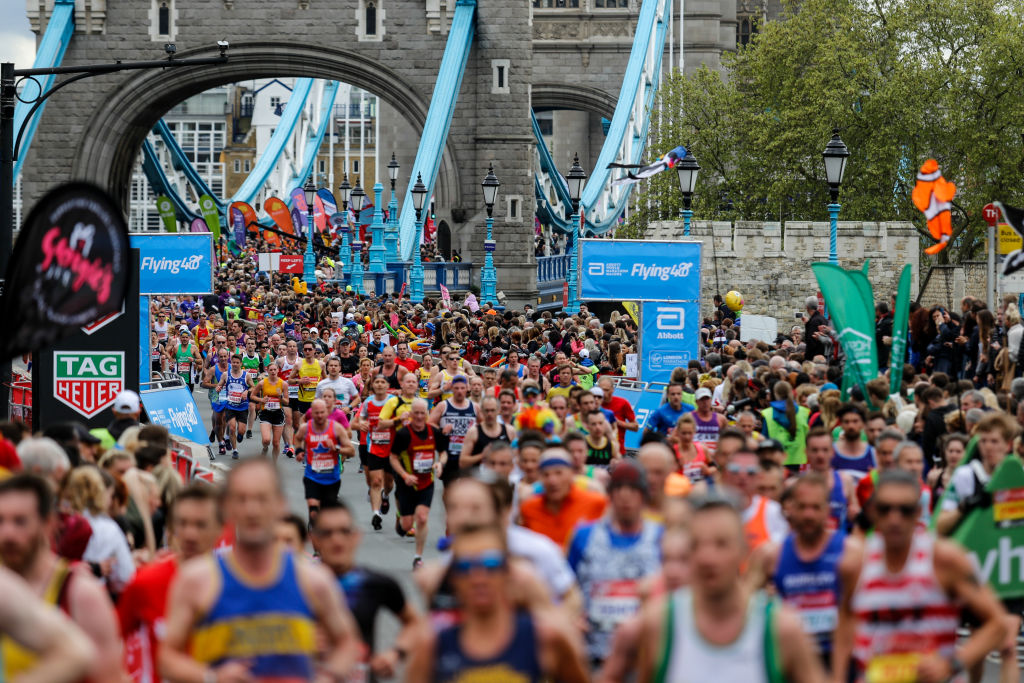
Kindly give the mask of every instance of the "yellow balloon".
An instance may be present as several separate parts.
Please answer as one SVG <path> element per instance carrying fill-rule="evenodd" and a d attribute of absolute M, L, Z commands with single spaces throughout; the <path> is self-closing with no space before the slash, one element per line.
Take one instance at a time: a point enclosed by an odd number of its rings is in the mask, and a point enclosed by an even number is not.
<path fill-rule="evenodd" d="M 737 291 L 733 290 L 728 292 L 725 298 L 725 303 L 730 310 L 734 312 L 739 312 L 744 307 L 744 301 L 742 295 Z"/>

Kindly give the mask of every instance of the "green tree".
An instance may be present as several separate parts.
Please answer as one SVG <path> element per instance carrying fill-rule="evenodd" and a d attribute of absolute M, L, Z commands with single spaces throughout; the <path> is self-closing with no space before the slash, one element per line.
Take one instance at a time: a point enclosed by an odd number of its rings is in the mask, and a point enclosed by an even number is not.
<path fill-rule="evenodd" d="M 980 209 L 993 198 L 1019 204 L 1024 198 L 1024 43 L 1021 39 L 1024 3 L 989 0 L 800 0 L 785 0 L 782 19 L 766 23 L 749 45 L 725 57 L 724 74 L 703 67 L 686 76 L 675 71 L 661 87 L 658 113 L 652 117 L 651 158 L 683 143 L 694 152 L 702 166 L 693 206 L 696 218 L 727 220 L 825 220 L 828 195 L 821 153 L 835 126 L 851 152 L 841 192 L 842 220 L 910 220 L 927 236 L 923 217 L 909 200 L 918 168 L 929 156 L 938 159 L 945 177 L 959 186 L 954 205 L 954 243 L 942 257 L 962 261 L 983 251 L 985 226 Z M 677 216 L 682 202 L 674 172 L 650 180 L 639 196 L 628 229 L 639 233 L 649 222 Z"/>

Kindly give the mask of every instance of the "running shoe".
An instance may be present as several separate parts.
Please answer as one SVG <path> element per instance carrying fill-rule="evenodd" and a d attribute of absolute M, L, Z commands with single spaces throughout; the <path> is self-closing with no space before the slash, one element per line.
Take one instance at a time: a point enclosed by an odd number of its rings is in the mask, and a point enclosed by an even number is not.
<path fill-rule="evenodd" d="M 283 452 L 286 457 L 290 458 L 294 458 L 295 454 L 292 448 L 290 447 L 286 447 Z"/>
<path fill-rule="evenodd" d="M 216 435 L 215 430 L 211 430 L 209 437 L 210 444 L 211 443 L 215 443 L 216 441 Z"/>
<path fill-rule="evenodd" d="M 246 439 L 250 439 L 254 437 L 253 436 L 251 429 L 249 430 L 247 430 L 245 436 Z"/>
<path fill-rule="evenodd" d="M 416 535 L 416 530 L 415 525 L 412 525 L 406 533 L 406 537 L 415 537 Z"/>
<path fill-rule="evenodd" d="M 395 528 L 396 534 L 400 537 L 404 538 L 406 535 L 405 531 L 402 529 L 399 516 L 396 514 L 395 523 Z"/>
<path fill-rule="evenodd" d="M 375 531 L 380 531 L 382 528 L 382 518 L 380 514 L 375 513 L 372 518 L 371 525 Z"/>
<path fill-rule="evenodd" d="M 227 451 L 226 446 L 222 443 L 220 443 L 219 446 L 218 454 L 221 455 L 225 455 Z"/>
<path fill-rule="evenodd" d="M 245 433 L 243 432 L 238 432 L 236 436 L 237 436 L 236 442 L 239 442 L 244 441 L 245 437 Z M 251 437 L 251 432 L 250 435 Z"/>
<path fill-rule="evenodd" d="M 390 509 L 390 504 L 388 496 L 384 495 L 382 499 L 380 510 L 381 515 L 386 515 Z"/>
<path fill-rule="evenodd" d="M 239 458 L 239 454 L 237 450 L 233 450 L 232 455 L 232 459 L 234 460 L 238 460 Z"/>
<path fill-rule="evenodd" d="M 417 556 L 415 556 L 413 562 L 413 570 L 415 570 L 423 566 L 423 561 L 421 557 Z"/>

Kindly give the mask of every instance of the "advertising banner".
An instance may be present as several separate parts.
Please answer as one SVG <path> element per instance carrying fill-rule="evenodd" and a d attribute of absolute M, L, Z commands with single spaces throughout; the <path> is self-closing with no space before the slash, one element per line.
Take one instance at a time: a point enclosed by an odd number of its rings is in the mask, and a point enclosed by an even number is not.
<path fill-rule="evenodd" d="M 1008 457 L 994 472 L 991 480 L 986 488 L 992 495 L 992 506 L 975 508 L 957 528 L 952 537 L 967 549 L 968 555 L 982 579 L 990 585 L 1000 598 L 1004 599 L 1024 596 L 1024 468 L 1017 457 Z"/>
<path fill-rule="evenodd" d="M 699 304 L 695 302 L 680 302 L 666 303 L 645 301 L 641 303 L 640 380 L 648 382 L 668 382 L 672 371 L 677 367 L 686 367 L 691 359 L 698 359 L 700 331 Z"/>
<path fill-rule="evenodd" d="M 292 219 L 297 227 L 301 227 L 303 235 L 308 229 L 308 206 L 305 197 L 304 191 L 302 187 L 293 189 L 290 195 L 292 202 L 292 209 L 291 211 Z"/>
<path fill-rule="evenodd" d="M 271 196 L 264 201 L 263 208 L 280 230 L 292 234 L 296 234 L 294 225 L 292 221 L 291 214 L 287 206 L 281 199 Z"/>
<path fill-rule="evenodd" d="M 185 233 L 173 234 L 137 233 L 131 235 L 131 246 L 140 249 L 140 293 L 144 295 L 165 294 L 210 294 L 213 289 L 213 239 L 210 233 L 195 234 Z"/>
<path fill-rule="evenodd" d="M 861 270 L 845 270 L 836 265 L 825 263 L 815 263 L 811 266 L 822 291 L 839 340 L 847 357 L 845 371 L 844 386 L 859 385 L 865 397 L 869 396 L 865 384 L 878 375 L 877 352 L 874 333 L 875 329 L 874 300 L 870 282 Z"/>
<path fill-rule="evenodd" d="M 337 212 L 337 204 L 333 195 L 327 188 L 322 188 L 317 191 L 316 198 L 314 202 L 314 219 L 317 229 L 322 233 L 327 232 L 328 218 Z"/>
<path fill-rule="evenodd" d="M 51 191 L 34 206 L 22 227 L 5 275 L 5 293 L 0 304 L 4 332 L 0 337 L 0 358 L 7 359 L 28 351 L 44 348 L 107 315 L 121 310 L 131 281 L 135 279 L 130 272 L 128 234 L 121 207 L 101 189 L 89 184 L 77 182 L 63 185 Z"/>
<path fill-rule="evenodd" d="M 663 301 L 698 300 L 700 296 L 701 242 L 583 239 L 581 243 L 580 300 L 632 300 Z"/>
<path fill-rule="evenodd" d="M 172 202 L 167 196 L 159 195 L 156 200 L 157 210 L 163 225 L 166 232 L 173 233 L 177 232 L 176 212 Z"/>
<path fill-rule="evenodd" d="M 139 278 L 131 277 L 124 299 L 123 313 L 111 317 L 100 324 L 76 329 L 74 333 L 43 348 L 35 349 L 33 354 L 32 409 L 33 428 L 69 421 L 78 421 L 90 428 L 107 426 L 113 418 L 109 408 L 116 394 L 123 389 L 137 390 L 139 385 L 140 327 L 140 297 L 138 291 Z M 137 273 L 139 265 L 137 249 L 129 248 L 128 270 Z M 168 238 L 176 235 L 164 234 Z"/>
<path fill-rule="evenodd" d="M 160 389 L 146 390 L 141 393 L 142 402 L 151 422 L 162 425 L 172 434 L 199 443 L 207 443 L 208 433 L 191 392 L 184 386 Z"/>
<path fill-rule="evenodd" d="M 214 236 L 216 241 L 220 241 L 221 229 L 221 223 L 219 214 L 216 203 L 212 197 L 204 194 L 199 199 L 200 212 L 206 224 Z"/>
<path fill-rule="evenodd" d="M 637 432 L 626 431 L 625 444 L 627 449 L 639 449 L 641 439 L 649 417 L 659 408 L 662 402 L 665 385 L 661 384 L 647 386 L 641 394 L 637 402 L 633 406 L 639 428 Z M 620 393 L 616 389 L 616 394 Z"/>
<path fill-rule="evenodd" d="M 911 296 L 911 264 L 906 264 L 901 273 L 895 305 L 890 360 L 890 394 L 898 393 L 901 385 L 908 336 L 909 308 Z"/>
<path fill-rule="evenodd" d="M 190 233 L 206 233 L 210 232 L 209 227 L 204 219 L 200 217 L 196 217 L 190 224 Z"/>

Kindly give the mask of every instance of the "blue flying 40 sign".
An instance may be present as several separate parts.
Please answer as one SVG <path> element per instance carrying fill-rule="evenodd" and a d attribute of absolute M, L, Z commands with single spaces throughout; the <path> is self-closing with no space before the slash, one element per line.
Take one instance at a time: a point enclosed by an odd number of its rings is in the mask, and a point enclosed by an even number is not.
<path fill-rule="evenodd" d="M 700 298 L 701 261 L 701 242 L 583 239 L 581 245 L 580 300 L 645 301 L 694 301 Z"/>

